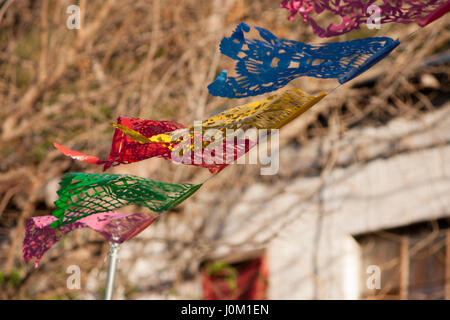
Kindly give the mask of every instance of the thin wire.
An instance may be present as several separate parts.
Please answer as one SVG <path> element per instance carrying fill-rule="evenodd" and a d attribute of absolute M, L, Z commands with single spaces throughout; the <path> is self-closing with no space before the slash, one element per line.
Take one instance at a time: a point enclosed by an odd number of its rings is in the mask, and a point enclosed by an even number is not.
<path fill-rule="evenodd" d="M 341 87 L 343 84 L 340 84 L 335 87 L 330 91 L 326 93 L 327 95 L 327 96 L 334 92 L 337 88 Z M 325 96 L 324 98 L 326 98 Z"/>
<path fill-rule="evenodd" d="M 399 41 L 402 43 L 405 42 L 415 35 L 419 30 L 424 29 L 420 27 L 418 28 L 414 31 L 409 34 Z"/>

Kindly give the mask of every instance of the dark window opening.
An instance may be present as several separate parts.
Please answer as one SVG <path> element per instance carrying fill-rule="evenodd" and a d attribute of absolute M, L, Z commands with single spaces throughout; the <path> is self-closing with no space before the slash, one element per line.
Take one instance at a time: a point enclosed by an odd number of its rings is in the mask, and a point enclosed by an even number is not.
<path fill-rule="evenodd" d="M 228 263 L 224 261 L 215 261 L 204 263 L 201 269 L 202 284 L 204 299 L 209 300 L 263 300 L 267 298 L 268 272 L 266 258 L 264 254 L 258 257 L 234 263 Z"/>
<path fill-rule="evenodd" d="M 450 219 L 440 219 L 440 220 L 414 224 L 404 227 L 380 231 L 355 237 L 361 247 L 361 259 L 362 263 L 361 278 L 361 298 L 370 299 L 450 299 Z M 380 268 L 381 282 L 380 288 L 369 289 L 366 282 L 370 275 L 366 272 L 369 266 L 376 266 Z"/>

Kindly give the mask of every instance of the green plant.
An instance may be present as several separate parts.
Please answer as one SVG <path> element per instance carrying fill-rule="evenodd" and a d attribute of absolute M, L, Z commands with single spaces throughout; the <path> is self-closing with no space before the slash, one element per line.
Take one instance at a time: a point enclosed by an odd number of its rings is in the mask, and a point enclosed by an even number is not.
<path fill-rule="evenodd" d="M 232 265 L 228 264 L 223 261 L 217 261 L 215 262 L 209 263 L 206 268 L 208 275 L 213 277 L 220 278 L 226 281 L 229 286 L 231 291 L 235 291 L 237 288 L 237 275 L 238 273 L 236 269 Z"/>

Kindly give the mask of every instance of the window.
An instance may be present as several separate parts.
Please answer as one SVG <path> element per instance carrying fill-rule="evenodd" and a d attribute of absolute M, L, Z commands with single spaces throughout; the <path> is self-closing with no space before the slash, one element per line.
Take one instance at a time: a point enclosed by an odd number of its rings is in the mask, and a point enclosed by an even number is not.
<path fill-rule="evenodd" d="M 204 263 L 202 267 L 202 283 L 204 298 L 208 300 L 259 300 L 266 299 L 268 273 L 265 254 L 257 257 L 233 263 L 222 261 L 216 261 Z"/>
<path fill-rule="evenodd" d="M 370 299 L 450 299 L 450 219 L 442 219 L 437 221 L 416 224 L 405 227 L 381 231 L 355 237 L 361 247 L 361 259 L 362 263 L 361 278 L 361 298 Z M 369 266 L 377 266 L 381 272 L 381 278 L 380 287 L 371 289 L 367 284 L 367 279 L 371 276 L 367 272 Z"/>

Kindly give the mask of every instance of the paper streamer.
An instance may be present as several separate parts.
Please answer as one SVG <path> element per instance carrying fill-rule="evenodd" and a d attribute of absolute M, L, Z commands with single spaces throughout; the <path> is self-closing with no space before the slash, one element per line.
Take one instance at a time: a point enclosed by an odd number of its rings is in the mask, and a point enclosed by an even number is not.
<path fill-rule="evenodd" d="M 162 143 L 168 150 L 172 151 L 176 146 L 179 141 L 173 139 L 173 133 L 180 131 L 178 130 L 173 131 L 167 134 L 162 134 L 155 136 L 150 136 L 148 137 L 136 130 L 128 127 L 119 123 L 111 123 L 112 126 L 121 131 L 127 136 L 132 139 L 132 140 L 141 144 Z"/>
<path fill-rule="evenodd" d="M 131 175 L 111 174 L 79 173 L 68 173 L 62 179 L 60 183 L 61 187 L 57 192 L 59 198 L 55 203 L 56 208 L 51 214 L 58 219 L 51 224 L 51 227 L 59 227 L 59 226 L 72 223 L 84 217 L 97 213 L 114 210 L 132 204 L 140 206 L 144 206 L 155 212 L 160 212 L 168 210 L 174 207 L 195 193 L 202 185 L 184 184 L 174 184 L 147 179 Z"/>
<path fill-rule="evenodd" d="M 172 152 L 166 155 L 158 156 L 178 164 L 198 166 L 208 169 L 212 174 L 216 174 L 245 154 L 258 143 L 248 138 L 243 139 L 239 138 L 226 139 L 221 135 L 220 140 L 214 141 L 204 141 L 210 139 L 199 135 L 195 135 L 189 132 L 189 127 L 185 132 L 189 137 L 189 141 L 178 140 L 176 135 L 171 138 L 176 142 L 170 143 L 169 147 Z M 144 143 L 150 143 L 152 142 L 145 142 L 147 138 L 136 131 L 133 131 L 128 128 L 118 127 L 131 138 Z M 199 143 L 196 142 L 196 136 L 199 136 Z"/>
<path fill-rule="evenodd" d="M 264 41 L 257 39 L 245 39 L 244 32 L 250 32 L 250 26 L 244 23 L 240 23 L 230 38 L 229 36 L 221 40 L 220 49 L 223 54 L 237 61 L 236 68 L 237 77 L 228 77 L 226 70 L 222 71 L 214 82 L 207 87 L 212 95 L 231 98 L 239 98 L 258 95 L 276 90 L 286 85 L 293 79 L 304 76 L 320 78 L 338 78 L 340 83 L 344 83 L 364 71 L 384 57 L 398 45 L 400 41 L 385 37 L 374 37 L 342 42 L 317 44 L 310 45 L 305 43 L 278 38 L 266 29 L 255 27 Z M 353 77 L 346 77 L 348 73 L 353 73 Z"/>
<path fill-rule="evenodd" d="M 57 228 L 49 227 L 54 222 L 58 219 L 53 216 L 46 216 L 32 217 L 26 221 L 25 236 L 23 243 L 23 250 L 24 260 L 28 261 L 35 258 L 35 268 L 37 268 L 42 256 L 57 242 L 62 239 L 64 235 L 76 229 L 83 228 L 88 228 L 95 231 L 103 236 L 108 242 L 121 243 L 134 237 L 150 225 L 156 219 L 148 214 L 134 213 L 104 212 L 85 217 L 73 223 L 64 225 Z"/>
<path fill-rule="evenodd" d="M 430 0 L 426 1 L 414 0 L 369 0 L 365 1 L 345 0 L 322 0 L 318 1 L 306 0 L 283 0 L 279 6 L 287 9 L 292 14 L 288 17 L 291 21 L 298 13 L 303 19 L 303 20 L 311 25 L 314 33 L 321 37 L 328 37 L 337 36 L 360 28 L 362 24 L 373 24 L 378 21 L 382 24 L 395 22 L 405 24 L 417 22 L 422 27 L 439 18 L 450 10 L 450 5 L 448 0 Z M 337 25 L 333 24 L 326 26 L 319 25 L 318 20 L 319 14 L 325 15 L 322 20 L 325 24 L 335 16 L 341 17 L 341 23 Z M 373 8 L 368 8 L 373 5 L 377 5 L 379 9 Z"/>
<path fill-rule="evenodd" d="M 212 174 L 216 174 L 245 154 L 258 143 L 257 142 L 247 138 L 243 139 L 237 138 L 238 139 L 220 140 L 214 143 L 210 142 L 204 142 L 196 144 L 195 140 L 189 143 L 180 142 L 167 157 L 163 156 L 166 159 L 178 164 L 191 165 L 207 168 Z"/>
<path fill-rule="evenodd" d="M 449 12 L 450 10 L 450 1 L 447 0 L 442 2 L 447 2 L 440 7 L 428 16 L 421 18 L 418 21 L 418 25 L 422 27 L 424 27 L 429 24 L 433 22 Z"/>
<path fill-rule="evenodd" d="M 114 132 L 110 153 L 106 160 L 100 160 L 99 158 L 75 151 L 54 142 L 55 147 L 64 154 L 74 159 L 92 164 L 104 165 L 104 171 L 112 166 L 116 166 L 122 164 L 128 164 L 158 156 L 167 155 L 170 151 L 168 145 L 163 143 L 154 143 L 144 145 L 135 141 L 126 135 L 121 130 L 117 129 Z M 117 123 L 138 131 L 146 137 L 154 137 L 154 141 L 164 141 L 164 133 L 170 132 L 185 127 L 181 124 L 170 121 L 165 121 L 143 120 L 135 118 L 119 117 Z"/>
<path fill-rule="evenodd" d="M 158 157 L 180 164 L 198 166 L 209 169 L 211 173 L 216 174 L 250 150 L 250 149 L 258 143 L 249 139 L 232 139 L 228 140 L 222 137 L 222 140 L 215 140 L 198 135 L 195 135 L 187 129 L 181 129 L 165 134 L 163 138 L 167 147 L 171 152 Z M 142 144 L 149 144 L 154 143 L 155 137 L 148 138 L 139 132 L 130 128 L 126 127 L 122 125 L 113 123 L 112 125 L 122 131 L 131 139 Z M 199 137 L 199 144 L 197 140 L 196 137 Z"/>
<path fill-rule="evenodd" d="M 173 148 L 172 137 L 171 135 L 174 131 L 167 133 L 145 136 L 137 131 L 135 131 L 139 128 L 132 129 L 122 124 L 114 122 L 110 124 L 117 129 L 123 132 L 133 140 L 142 144 L 147 143 L 160 143 L 166 145 L 171 151 Z M 151 120 L 139 120 L 142 121 L 153 121 Z M 140 130 L 145 132 L 145 126 L 144 130 Z M 180 127 L 183 127 L 180 123 Z M 174 130 L 177 131 L 179 130 Z"/>
<path fill-rule="evenodd" d="M 172 133 L 177 132 L 186 126 L 175 122 L 146 120 L 134 118 L 119 117 L 116 123 L 112 123 L 115 128 L 111 150 L 107 160 L 101 160 L 96 157 L 72 150 L 64 146 L 54 143 L 55 147 L 64 154 L 76 160 L 86 162 L 92 164 L 104 165 L 104 170 L 116 165 L 133 163 L 154 157 L 158 157 L 178 163 L 202 167 L 207 168 L 211 173 L 215 174 L 219 172 L 251 149 L 257 143 L 248 139 L 242 139 L 235 141 L 226 141 L 222 142 L 222 150 L 229 150 L 220 154 L 211 154 L 204 152 L 206 148 L 199 152 L 192 152 L 191 155 L 187 155 L 176 157 L 178 149 L 183 149 L 184 145 L 178 146 L 181 141 L 169 142 L 173 137 Z"/>
<path fill-rule="evenodd" d="M 294 119 L 302 114 L 313 106 L 327 95 L 323 92 L 316 96 L 313 96 L 299 89 L 291 89 L 279 94 L 273 95 L 265 99 L 257 101 L 241 106 L 229 109 L 204 121 L 201 126 L 205 129 L 213 128 L 218 129 L 230 128 L 235 130 L 240 129 L 254 128 L 261 129 L 279 129 Z"/>

